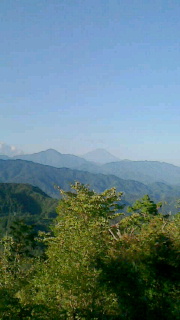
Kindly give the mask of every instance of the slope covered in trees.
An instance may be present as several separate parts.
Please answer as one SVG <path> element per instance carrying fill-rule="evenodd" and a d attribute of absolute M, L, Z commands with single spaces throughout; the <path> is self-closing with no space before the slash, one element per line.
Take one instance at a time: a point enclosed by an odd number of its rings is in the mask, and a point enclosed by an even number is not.
<path fill-rule="evenodd" d="M 82 185 L 77 183 L 73 187 L 71 192 L 60 191 L 62 196 L 57 209 L 58 215 L 52 229 L 53 234 L 50 236 L 45 234 L 43 241 L 46 245 L 45 255 L 39 257 L 34 253 L 35 241 L 39 240 L 28 236 L 28 230 L 22 233 L 21 242 L 17 236 L 17 231 L 1 239 L 0 278 L 0 316 L 2 320 L 18 319 L 71 320 L 76 319 L 147 320 L 179 320 L 179 273 L 180 261 L 178 253 L 180 248 L 180 218 L 178 214 L 172 218 L 162 216 L 158 211 L 157 205 L 148 197 L 138 200 L 130 209 L 131 213 L 128 217 L 118 213 L 122 194 L 117 192 L 114 188 L 107 190 L 102 193 L 97 193 Z M 110 224 L 111 218 L 119 215 L 119 222 L 115 224 Z M 28 242 L 28 250 L 24 250 L 27 246 Z"/>
<path fill-rule="evenodd" d="M 56 212 L 55 209 L 57 205 L 57 200 L 53 199 L 48 196 L 37 187 L 35 187 L 26 184 L 0 183 L 0 222 L 1 232 L 9 231 L 9 229 L 13 221 L 23 219 L 26 223 L 31 224 L 36 224 L 36 229 L 44 229 L 46 230 L 52 218 L 56 216 Z"/>
<path fill-rule="evenodd" d="M 120 179 L 116 176 L 101 174 L 93 174 L 93 173 L 65 168 L 57 168 L 43 165 L 23 160 L 0 160 L 0 182 L 4 182 L 27 183 L 38 187 L 50 196 L 57 198 L 60 194 L 55 186 L 59 186 L 65 190 L 70 190 L 70 185 L 76 181 L 79 181 L 84 184 L 88 184 L 93 189 L 97 192 L 101 192 L 108 188 L 115 187 L 119 191 L 123 191 L 123 201 L 130 204 L 138 198 L 142 197 L 145 194 L 149 194 L 154 201 L 166 200 L 168 202 L 168 206 L 163 208 L 164 212 L 172 211 L 172 213 L 176 213 L 175 202 L 179 197 L 180 193 L 180 186 L 171 186 L 161 183 L 155 183 L 151 185 L 146 185 L 137 181 Z"/>
<path fill-rule="evenodd" d="M 58 168 L 47 166 L 32 162 L 23 160 L 0 160 L 0 181 L 5 182 L 28 183 L 37 186 L 49 195 L 55 197 L 59 196 L 58 190 L 54 188 L 55 185 L 60 187 L 66 190 L 70 190 L 70 184 L 76 181 L 80 181 L 81 183 L 88 184 L 96 191 L 100 192 L 110 187 L 116 187 L 118 191 L 123 191 L 128 194 L 141 195 L 148 193 L 150 190 L 147 186 L 141 183 L 134 181 L 127 181 L 119 178 L 115 176 L 100 174 L 95 174 L 83 171 L 69 169 L 67 168 Z"/>

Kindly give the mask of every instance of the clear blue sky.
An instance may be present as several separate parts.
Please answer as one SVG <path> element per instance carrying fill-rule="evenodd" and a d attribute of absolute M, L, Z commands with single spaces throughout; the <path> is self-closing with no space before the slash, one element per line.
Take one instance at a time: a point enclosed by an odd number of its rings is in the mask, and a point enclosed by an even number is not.
<path fill-rule="evenodd" d="M 33 152 L 53 148 L 64 153 L 81 154 L 96 148 L 104 148 L 122 159 L 127 158 L 134 160 L 162 160 L 180 164 L 180 4 L 180 0 L 17 0 L 0 0 L 0 140 L 8 144 L 13 144 L 27 152 Z"/>

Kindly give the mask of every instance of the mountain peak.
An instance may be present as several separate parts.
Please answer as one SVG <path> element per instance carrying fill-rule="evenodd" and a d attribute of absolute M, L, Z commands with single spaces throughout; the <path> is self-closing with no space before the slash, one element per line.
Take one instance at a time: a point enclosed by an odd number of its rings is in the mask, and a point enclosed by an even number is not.
<path fill-rule="evenodd" d="M 39 155 L 39 153 L 43 153 L 52 154 L 60 155 L 62 154 L 58 151 L 54 149 L 50 148 L 49 149 L 38 152 Z"/>
<path fill-rule="evenodd" d="M 85 159 L 89 161 L 91 161 L 103 164 L 107 163 L 112 162 L 120 161 L 120 159 L 113 155 L 105 149 L 99 148 L 100 149 L 96 149 L 87 153 L 82 156 Z"/>

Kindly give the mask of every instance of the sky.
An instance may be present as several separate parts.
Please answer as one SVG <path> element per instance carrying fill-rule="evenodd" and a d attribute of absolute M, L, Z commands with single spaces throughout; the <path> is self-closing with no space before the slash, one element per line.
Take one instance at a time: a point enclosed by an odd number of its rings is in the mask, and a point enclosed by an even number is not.
<path fill-rule="evenodd" d="M 121 159 L 142 160 L 155 160 L 164 161 L 180 165 L 180 18 L 180 0 L 14 0 L 0 0 L 0 141 L 10 145 L 14 145 L 26 153 L 31 153 L 52 148 L 64 153 L 82 154 L 97 148 L 104 148 Z"/>

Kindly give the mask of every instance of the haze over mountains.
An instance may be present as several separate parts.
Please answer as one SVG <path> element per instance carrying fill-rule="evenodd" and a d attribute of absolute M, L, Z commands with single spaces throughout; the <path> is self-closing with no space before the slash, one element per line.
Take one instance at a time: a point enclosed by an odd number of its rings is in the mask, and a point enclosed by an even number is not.
<path fill-rule="evenodd" d="M 64 154 L 52 149 L 31 154 L 11 155 L 11 157 L 6 154 L 0 155 L 0 183 L 27 183 L 38 187 L 50 196 L 55 198 L 59 198 L 59 192 L 55 185 L 65 190 L 69 190 L 71 184 L 77 181 L 88 185 L 97 192 L 101 192 L 112 187 L 116 187 L 118 191 L 124 192 L 123 201 L 130 204 L 147 193 L 154 201 L 167 200 L 169 203 L 169 208 L 173 211 L 170 204 L 174 204 L 176 199 L 180 198 L 180 168 L 171 164 L 155 161 L 140 161 L 120 160 L 115 157 L 105 150 L 99 149 L 93 151 L 81 157 L 70 154 Z M 11 149 L 4 146 L 1 150 L 8 154 Z M 90 159 L 94 161 L 86 160 Z"/>
<path fill-rule="evenodd" d="M 80 157 L 74 155 L 68 154 L 61 154 L 61 153 L 57 151 L 52 149 L 47 149 L 49 150 L 38 152 L 38 153 L 22 155 L 17 155 L 12 158 L 14 159 L 18 159 L 31 161 L 42 164 L 47 165 L 53 166 L 59 168 L 65 167 L 66 168 L 70 168 L 84 170 L 96 170 L 96 165 Z"/>
<path fill-rule="evenodd" d="M 102 168 L 102 172 L 108 174 L 114 174 L 119 177 L 126 179 L 136 180 L 147 184 L 155 182 L 161 182 L 171 184 L 180 184 L 180 167 L 175 166 L 167 163 L 155 161 L 133 161 L 123 160 L 119 162 L 105 164 Z"/>
<path fill-rule="evenodd" d="M 16 155 L 9 158 L 5 155 L 0 155 L 0 159 L 6 160 L 9 159 L 18 159 L 32 161 L 36 163 L 42 164 L 58 168 L 67 168 L 90 172 L 91 173 L 99 173 L 107 175 L 114 175 L 122 179 L 129 180 L 135 180 L 142 183 L 147 184 L 158 182 L 175 185 L 180 185 L 180 167 L 169 164 L 164 162 L 154 161 L 137 161 L 123 160 L 108 162 L 113 159 L 115 160 L 118 159 L 105 150 L 101 149 L 98 149 L 88 153 L 89 154 L 84 155 L 85 159 L 81 157 L 70 154 L 63 154 L 57 151 L 52 149 L 47 150 L 32 154 L 28 154 Z M 93 161 L 88 161 L 87 158 L 93 159 Z"/>
<path fill-rule="evenodd" d="M 70 190 L 70 185 L 76 181 L 78 181 L 84 184 L 88 184 L 91 188 L 98 192 L 101 192 L 112 187 L 116 187 L 117 191 L 124 191 L 123 202 L 131 204 L 137 199 L 142 197 L 143 195 L 148 194 L 154 201 L 158 201 L 167 199 L 170 203 L 174 203 L 174 200 L 179 198 L 180 192 L 180 186 L 171 186 L 161 183 L 157 183 L 146 185 L 140 182 L 131 180 L 125 180 L 112 175 L 96 174 L 84 171 L 66 168 L 57 168 L 32 162 L 33 161 L 19 160 L 0 160 L 0 183 L 27 183 L 38 187 L 50 196 L 56 198 L 60 197 L 59 190 L 55 187 L 58 186 L 65 190 Z"/>
<path fill-rule="evenodd" d="M 115 176 L 100 174 L 102 173 L 96 174 L 85 171 L 79 170 L 73 170 L 69 168 L 57 168 L 50 166 L 44 165 L 30 161 L 22 160 L 0 160 L 0 182 L 5 182 L 28 183 L 32 185 L 37 186 L 49 195 L 55 197 L 59 197 L 59 192 L 55 186 L 59 186 L 63 189 L 68 190 L 70 189 L 70 184 L 74 182 L 74 181 L 78 181 L 84 184 L 89 184 L 95 191 L 100 192 L 112 187 L 116 187 L 118 191 L 123 191 L 127 193 L 132 193 L 136 195 L 141 194 L 147 193 L 150 191 L 148 187 L 141 183 L 136 181 L 123 180 Z"/>
<path fill-rule="evenodd" d="M 81 156 L 85 159 L 89 161 L 90 161 L 102 164 L 113 162 L 120 161 L 120 159 L 116 157 L 109 152 L 103 149 L 98 149 L 91 151 Z"/>

